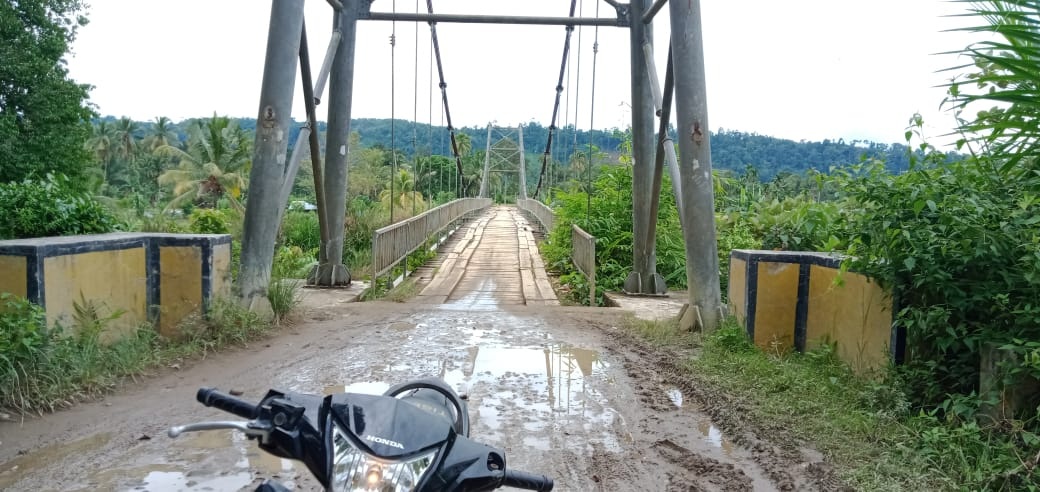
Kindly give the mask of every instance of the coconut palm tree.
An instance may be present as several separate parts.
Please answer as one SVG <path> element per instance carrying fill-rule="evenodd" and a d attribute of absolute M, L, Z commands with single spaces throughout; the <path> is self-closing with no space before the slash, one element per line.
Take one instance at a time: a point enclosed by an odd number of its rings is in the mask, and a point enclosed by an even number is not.
<path fill-rule="evenodd" d="M 394 209 L 393 219 L 398 220 L 412 216 L 412 210 L 420 211 L 425 209 L 425 203 L 423 195 L 415 190 L 415 181 L 411 173 L 404 169 L 400 169 L 392 178 L 393 184 L 392 188 L 389 186 L 380 193 L 380 200 L 389 211 L 391 205 Z M 393 191 L 391 195 L 391 188 Z"/>
<path fill-rule="evenodd" d="M 116 123 L 114 127 L 113 134 L 115 155 L 127 161 L 132 161 L 138 145 L 137 139 L 141 129 L 138 123 L 127 117 L 122 117 Z"/>
<path fill-rule="evenodd" d="M 194 201 L 204 206 L 214 207 L 221 198 L 226 198 L 235 209 L 244 210 L 239 200 L 246 185 L 246 180 L 251 164 L 251 146 L 246 134 L 227 117 L 219 117 L 215 115 L 208 120 L 200 121 L 189 129 L 189 137 L 185 150 L 167 144 L 157 148 L 154 153 L 179 160 L 178 166 L 163 173 L 158 179 L 159 185 L 172 187 L 174 196 L 165 209 L 173 209 Z"/>
<path fill-rule="evenodd" d="M 143 143 L 148 150 L 153 152 L 160 147 L 167 145 L 176 146 L 179 144 L 179 138 L 172 122 L 168 117 L 163 116 L 156 117 L 148 131 Z"/>
<path fill-rule="evenodd" d="M 102 120 L 91 126 L 91 135 L 84 145 L 85 149 L 91 152 L 95 157 L 107 174 L 107 165 L 113 155 L 114 151 L 113 145 L 115 132 L 113 126 L 109 125 L 107 121 Z"/>

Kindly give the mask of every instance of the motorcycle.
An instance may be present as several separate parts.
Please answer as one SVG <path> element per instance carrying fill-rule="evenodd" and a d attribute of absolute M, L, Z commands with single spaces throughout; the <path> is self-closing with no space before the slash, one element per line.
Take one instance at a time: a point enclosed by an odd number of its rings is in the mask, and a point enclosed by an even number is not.
<path fill-rule="evenodd" d="M 270 390 L 257 405 L 210 388 L 201 388 L 195 396 L 199 402 L 250 420 L 202 422 L 169 428 L 168 434 L 172 439 L 186 432 L 225 429 L 234 429 L 257 441 L 261 449 L 276 456 L 303 462 L 327 491 L 371 491 L 388 492 L 417 491 L 483 491 L 506 487 L 540 491 L 552 491 L 553 479 L 508 468 L 503 450 L 469 439 L 470 427 L 466 404 L 444 380 L 430 378 L 400 384 L 379 395 L 344 393 L 323 396 Z M 256 490 L 260 492 L 278 492 L 290 490 L 277 482 L 265 481 Z"/>

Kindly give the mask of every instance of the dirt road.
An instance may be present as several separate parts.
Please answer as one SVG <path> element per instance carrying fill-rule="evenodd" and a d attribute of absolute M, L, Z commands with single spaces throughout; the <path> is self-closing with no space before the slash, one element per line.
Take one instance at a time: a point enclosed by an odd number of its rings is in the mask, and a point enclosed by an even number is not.
<path fill-rule="evenodd" d="M 228 415 L 196 404 L 193 395 L 200 385 L 243 391 L 243 398 L 256 400 L 270 387 L 316 393 L 348 391 L 379 393 L 397 381 L 438 375 L 469 396 L 473 437 L 506 450 L 510 466 L 555 477 L 558 490 L 784 490 L 820 487 L 809 472 L 815 459 L 810 452 L 784 451 L 738 428 L 738 446 L 702 410 L 721 417 L 727 412 L 660 369 L 658 355 L 621 334 L 622 314 L 619 310 L 495 303 L 494 296 L 471 296 L 454 288 L 447 303 L 329 303 L 333 291 L 315 291 L 302 320 L 276 337 L 244 349 L 218 354 L 189 368 L 131 384 L 115 396 L 24 423 L 0 422 L 0 490 L 23 491 L 76 490 L 248 490 L 265 478 L 274 477 L 300 490 L 318 489 L 303 465 L 265 455 L 240 435 L 222 431 L 170 439 L 164 433 L 169 426 L 202 420 L 228 419 Z"/>

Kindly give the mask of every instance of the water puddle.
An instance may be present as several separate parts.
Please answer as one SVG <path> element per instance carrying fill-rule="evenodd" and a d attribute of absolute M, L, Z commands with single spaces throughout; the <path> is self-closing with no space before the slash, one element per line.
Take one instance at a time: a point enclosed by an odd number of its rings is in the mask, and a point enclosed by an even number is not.
<path fill-rule="evenodd" d="M 470 346 L 460 350 L 461 357 L 447 361 L 440 376 L 460 393 L 469 393 L 471 402 L 470 411 L 474 428 L 483 438 L 508 443 L 518 438 L 525 447 L 547 451 L 559 447 L 568 447 L 570 441 L 564 437 L 570 433 L 586 434 L 610 450 L 621 450 L 615 427 L 624 425 L 617 413 L 606 405 L 606 397 L 589 380 L 603 376 L 607 366 L 595 351 L 555 344 L 540 347 Z"/>
<path fill-rule="evenodd" d="M 0 465 L 0 490 L 4 489 L 37 470 L 56 462 L 62 462 L 66 457 L 76 454 L 88 453 L 109 443 L 113 437 L 113 433 L 100 433 L 74 441 L 52 444 L 18 457 Z"/>
<path fill-rule="evenodd" d="M 716 449 L 721 449 L 725 455 L 730 456 L 735 448 L 734 444 L 728 439 L 724 437 L 721 431 L 707 418 L 703 418 L 698 421 L 697 428 L 702 437 L 703 441 L 706 442 Z M 667 390 L 667 396 L 676 407 L 683 408 L 684 402 L 684 396 L 681 390 L 677 388 L 671 388 Z"/>
<path fill-rule="evenodd" d="M 101 470 L 88 476 L 85 490 L 162 491 L 207 491 L 238 490 L 249 486 L 258 478 L 275 477 L 286 486 L 292 486 L 296 473 L 292 461 L 273 456 L 260 449 L 256 443 L 233 431 L 207 431 L 187 434 L 165 444 L 159 456 L 149 456 L 145 453 L 135 453 L 134 459 L 151 463 L 126 468 Z"/>
<path fill-rule="evenodd" d="M 681 390 L 674 388 L 668 390 L 667 393 L 669 398 L 676 407 L 682 408 L 684 399 Z"/>
<path fill-rule="evenodd" d="M 734 449 L 734 444 L 729 439 L 725 438 L 720 430 L 708 419 L 704 419 L 698 422 L 698 430 L 702 435 L 705 441 L 717 448 L 721 448 L 726 455 L 731 455 Z"/>
<path fill-rule="evenodd" d="M 252 482 L 252 476 L 248 471 L 235 473 L 225 476 L 202 478 L 197 478 L 186 473 L 174 472 L 152 471 L 144 478 L 140 485 L 136 486 L 130 490 L 179 491 L 204 491 L 237 490 L 247 486 Z"/>

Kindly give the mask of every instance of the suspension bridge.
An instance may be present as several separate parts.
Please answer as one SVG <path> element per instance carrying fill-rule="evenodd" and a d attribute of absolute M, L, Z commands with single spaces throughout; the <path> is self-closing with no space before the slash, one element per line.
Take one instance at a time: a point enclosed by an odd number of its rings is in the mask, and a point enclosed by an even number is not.
<path fill-rule="evenodd" d="M 596 16 L 584 16 L 583 0 L 569 0 L 566 16 L 526 16 L 436 13 L 432 0 L 426 0 L 426 11 L 399 12 L 395 2 L 367 0 L 326 0 L 335 15 L 331 40 L 316 74 L 312 71 L 303 0 L 273 0 L 258 118 L 255 152 L 250 178 L 252 197 L 246 211 L 240 280 L 243 298 L 262 302 L 269 279 L 278 225 L 299 167 L 309 153 L 314 178 L 321 237 L 319 264 L 309 280 L 312 285 L 332 287 L 350 284 L 351 274 L 343 262 L 350 124 L 359 22 L 393 21 L 391 67 L 396 67 L 396 22 L 428 24 L 442 111 L 455 169 L 452 178 L 456 200 L 420 214 L 396 222 L 376 232 L 373 238 L 373 277 L 387 274 L 419 248 L 454 228 L 461 218 L 477 216 L 476 226 L 462 229 L 469 237 L 445 260 L 452 268 L 442 268 L 420 297 L 431 302 L 471 300 L 475 306 L 491 295 L 506 302 L 553 303 L 552 289 L 537 267 L 540 262 L 525 216 L 545 230 L 553 228 L 552 195 L 561 118 L 570 119 L 570 104 L 561 111 L 561 99 L 570 96 L 573 31 L 594 29 L 591 94 L 587 113 L 590 129 L 595 127 L 596 64 L 600 29 L 625 29 L 629 31 L 633 181 L 633 266 L 623 287 L 628 294 L 663 295 L 667 288 L 656 270 L 655 235 L 663 172 L 669 172 L 686 244 L 690 315 L 683 324 L 712 329 L 722 317 L 715 238 L 710 151 L 699 1 L 635 0 L 594 0 Z M 446 72 L 438 38 L 438 26 L 456 23 L 503 24 L 559 26 L 563 49 L 557 79 L 545 81 L 545 95 L 533 90 L 524 99 L 552 101 L 549 130 L 538 168 L 528 170 L 522 127 L 488 126 L 484 165 L 477 188 L 463 185 L 463 160 L 449 102 Z M 593 282 L 595 277 L 595 240 L 573 223 L 574 263 Z M 668 7 L 669 47 L 663 82 L 654 61 L 653 29 L 656 16 Z M 286 161 L 291 109 L 297 73 L 301 80 L 307 120 Z M 328 123 L 324 157 L 317 129 L 317 105 L 328 84 Z M 514 190 L 518 208 L 492 207 L 491 187 Z M 591 199 L 592 159 L 584 168 L 585 186 Z M 679 138 L 671 137 L 673 105 Z M 574 104 L 574 122 L 585 117 Z M 585 145 L 573 137 L 571 151 Z M 392 164 L 395 175 L 398 166 L 396 147 Z M 579 85 L 582 76 L 579 63 L 575 71 Z M 396 75 L 391 78 L 391 93 L 396 90 Z M 391 127 L 391 141 L 396 143 L 396 127 Z M 527 183 L 529 170 L 539 178 Z M 397 110 L 391 100 L 392 123 Z M 414 59 L 418 65 L 418 34 Z"/>

